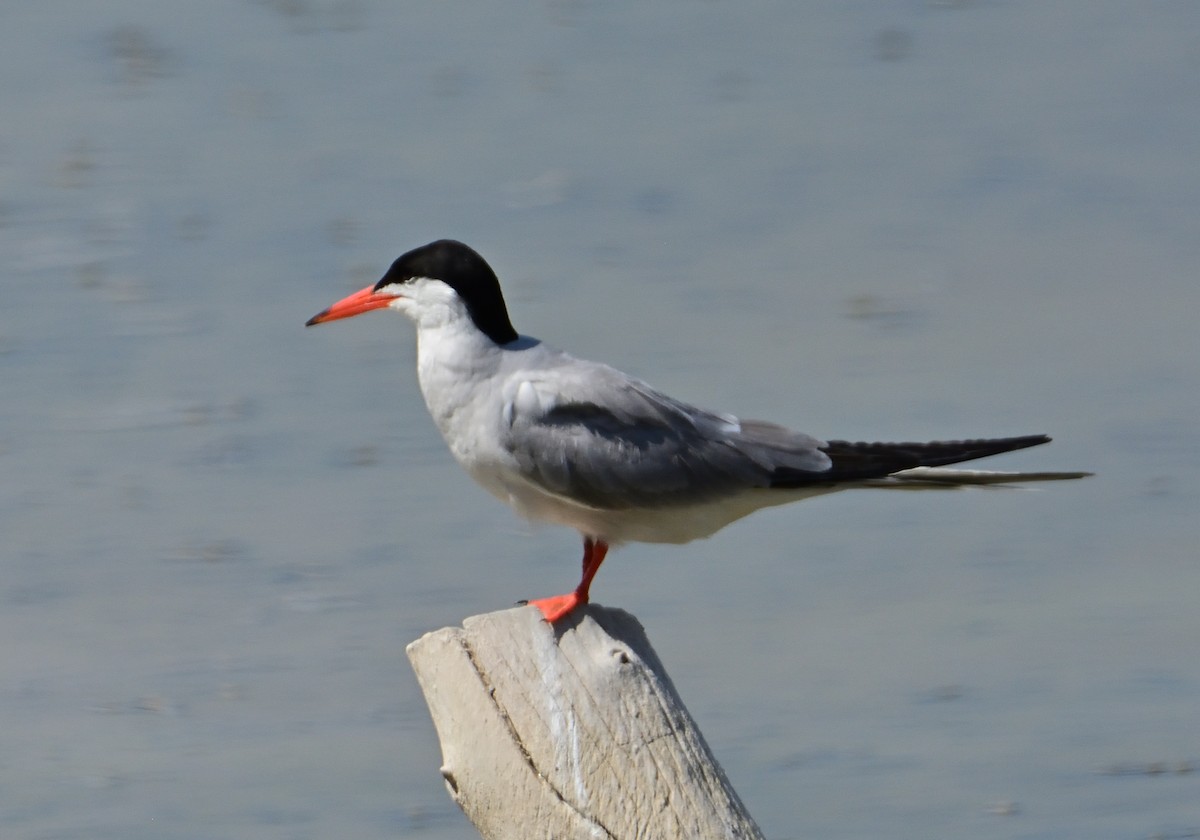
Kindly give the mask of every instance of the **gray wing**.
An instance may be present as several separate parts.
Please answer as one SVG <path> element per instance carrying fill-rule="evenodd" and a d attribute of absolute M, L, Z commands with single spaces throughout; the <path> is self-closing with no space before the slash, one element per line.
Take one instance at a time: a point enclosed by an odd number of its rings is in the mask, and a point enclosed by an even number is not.
<path fill-rule="evenodd" d="M 525 479 L 548 491 L 597 508 L 663 507 L 722 498 L 752 488 L 768 488 L 780 469 L 810 474 L 828 471 L 830 459 L 821 449 L 823 442 L 776 425 L 707 412 L 671 398 L 609 367 L 572 360 L 573 365 L 510 383 L 505 411 L 508 428 L 505 447 L 515 458 Z"/>

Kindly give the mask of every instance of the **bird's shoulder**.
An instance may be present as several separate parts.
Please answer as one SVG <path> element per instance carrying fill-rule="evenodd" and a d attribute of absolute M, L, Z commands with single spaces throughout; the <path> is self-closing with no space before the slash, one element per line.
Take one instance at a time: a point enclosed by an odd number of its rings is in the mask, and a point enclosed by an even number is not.
<path fill-rule="evenodd" d="M 605 364 L 576 358 L 563 352 L 547 349 L 535 366 L 522 366 L 505 378 L 501 396 L 505 423 L 510 426 L 537 424 L 563 425 L 567 423 L 593 427 L 611 433 L 623 428 L 632 429 L 649 426 L 685 431 L 707 424 L 737 424 L 733 416 L 715 415 L 674 399 L 643 381 Z"/>

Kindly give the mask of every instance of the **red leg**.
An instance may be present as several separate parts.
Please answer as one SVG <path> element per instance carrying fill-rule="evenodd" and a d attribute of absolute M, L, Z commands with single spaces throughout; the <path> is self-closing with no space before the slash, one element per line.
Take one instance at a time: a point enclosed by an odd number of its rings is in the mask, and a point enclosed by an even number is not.
<path fill-rule="evenodd" d="M 581 580 L 576 589 L 571 593 L 531 601 L 530 604 L 537 607 L 549 623 L 554 624 L 581 605 L 588 603 L 590 586 L 607 553 L 608 545 L 604 541 L 584 538 L 583 568 Z"/>

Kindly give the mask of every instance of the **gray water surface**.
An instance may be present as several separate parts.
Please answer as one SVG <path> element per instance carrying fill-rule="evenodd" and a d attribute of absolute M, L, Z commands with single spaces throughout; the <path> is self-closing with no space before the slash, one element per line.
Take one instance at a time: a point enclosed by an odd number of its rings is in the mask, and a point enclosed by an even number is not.
<path fill-rule="evenodd" d="M 1190 2 L 631 3 L 406 4 L 367 0 L 9 3 L 0 15 L 0 748 L 0 836 L 7 838 L 474 838 L 442 787 L 437 743 L 402 647 L 423 632 L 575 584 L 577 535 L 522 525 L 457 469 L 438 438 L 416 390 L 411 327 L 386 313 L 306 331 L 305 318 L 378 277 L 398 253 L 442 235 L 472 243 L 500 272 L 517 329 L 628 370 L 684 399 L 840 439 L 913 439 L 1049 432 L 1055 443 L 991 462 L 998 469 L 1095 469 L 1095 479 L 1025 491 L 843 494 L 761 514 L 689 547 L 630 546 L 610 556 L 592 595 L 637 615 L 748 808 L 771 838 L 1192 838 L 1200 836 L 1200 428 L 1200 143 L 1200 6 Z"/>

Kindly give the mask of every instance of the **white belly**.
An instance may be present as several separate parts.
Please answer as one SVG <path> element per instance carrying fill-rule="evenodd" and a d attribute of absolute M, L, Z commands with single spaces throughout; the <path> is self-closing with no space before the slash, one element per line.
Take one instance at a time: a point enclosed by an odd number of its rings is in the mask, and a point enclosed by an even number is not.
<path fill-rule="evenodd" d="M 593 508 L 547 492 L 515 476 L 500 483 L 478 474 L 475 479 L 524 517 L 533 521 L 553 523 L 573 528 L 585 536 L 602 540 L 612 545 L 628 542 L 681 544 L 708 537 L 733 522 L 763 508 L 785 504 L 832 491 L 832 488 L 789 490 L 754 489 L 726 499 L 695 504 L 649 508 L 609 509 Z"/>

